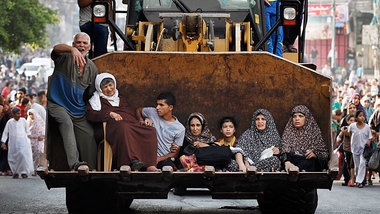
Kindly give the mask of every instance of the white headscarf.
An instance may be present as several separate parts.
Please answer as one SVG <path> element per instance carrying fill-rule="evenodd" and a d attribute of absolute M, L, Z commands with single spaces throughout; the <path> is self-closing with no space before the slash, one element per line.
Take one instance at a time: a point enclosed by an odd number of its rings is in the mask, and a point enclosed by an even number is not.
<path fill-rule="evenodd" d="M 40 124 L 41 123 L 45 124 L 45 122 L 35 109 L 29 109 L 27 112 L 28 117 L 27 121 L 30 129 L 32 129 L 35 124 L 38 123 Z M 34 115 L 34 119 L 33 121 L 29 115 L 29 113 L 31 113 Z"/>
<path fill-rule="evenodd" d="M 102 74 L 98 74 L 95 80 L 95 86 L 96 90 L 93 95 L 90 99 L 89 102 L 93 110 L 98 111 L 102 110 L 101 109 L 101 105 L 100 98 L 101 97 L 107 100 L 112 106 L 117 106 L 118 108 L 120 100 L 118 91 L 116 88 L 116 80 L 112 74 L 108 73 L 100 73 Z M 102 93 L 101 87 L 100 85 L 102 80 L 106 78 L 110 78 L 114 81 L 115 87 L 115 92 L 113 96 L 107 96 Z"/>

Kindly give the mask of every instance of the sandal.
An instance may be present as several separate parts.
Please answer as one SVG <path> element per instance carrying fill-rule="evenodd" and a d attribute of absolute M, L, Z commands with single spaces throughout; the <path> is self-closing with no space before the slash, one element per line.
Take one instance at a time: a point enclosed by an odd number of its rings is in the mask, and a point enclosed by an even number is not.
<path fill-rule="evenodd" d="M 13 177 L 13 179 L 18 179 L 19 177 L 19 175 L 18 174 L 14 174 Z"/>
<path fill-rule="evenodd" d="M 23 174 L 20 176 L 24 179 L 28 178 L 28 175 L 27 174 Z"/>
<path fill-rule="evenodd" d="M 129 165 L 130 166 L 132 171 L 137 171 L 141 169 L 144 165 L 144 162 L 137 160 L 132 161 Z"/>
<path fill-rule="evenodd" d="M 363 188 L 364 187 L 363 184 L 360 183 L 356 186 L 359 188 Z"/>
<path fill-rule="evenodd" d="M 88 166 L 87 162 L 77 162 L 73 164 L 72 169 L 76 171 L 78 171 L 78 168 L 83 165 L 84 165 Z"/>
<path fill-rule="evenodd" d="M 349 187 L 354 187 L 355 186 L 354 182 L 349 181 L 348 184 Z"/>

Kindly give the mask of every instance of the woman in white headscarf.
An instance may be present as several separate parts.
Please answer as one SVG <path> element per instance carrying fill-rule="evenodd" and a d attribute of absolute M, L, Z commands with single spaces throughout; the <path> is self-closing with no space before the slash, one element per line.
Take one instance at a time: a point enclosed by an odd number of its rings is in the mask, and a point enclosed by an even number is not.
<path fill-rule="evenodd" d="M 36 175 L 36 171 L 39 163 L 40 162 L 40 158 L 44 153 L 44 148 L 45 128 L 45 122 L 41 117 L 36 110 L 32 109 L 29 109 L 27 113 L 28 117 L 27 121 L 31 134 L 30 140 L 31 142 L 33 158 L 34 169 L 35 171 L 33 175 Z"/>
<path fill-rule="evenodd" d="M 116 81 L 113 75 L 108 73 L 102 73 L 97 76 L 95 82 L 96 91 L 93 96 L 89 101 L 90 104 L 87 108 L 87 119 L 91 122 L 95 123 L 94 131 L 96 139 L 99 141 L 104 138 L 102 126 L 102 122 L 107 122 L 107 127 L 106 138 L 109 142 L 112 148 L 113 154 L 113 161 L 115 162 L 118 169 L 123 165 L 130 165 L 133 170 L 138 170 L 144 166 L 148 171 L 157 171 L 156 165 L 157 159 L 157 140 L 156 133 L 154 128 L 143 125 L 140 124 L 136 117 L 134 109 L 130 107 L 127 101 L 124 97 L 120 96 L 116 87 Z"/>

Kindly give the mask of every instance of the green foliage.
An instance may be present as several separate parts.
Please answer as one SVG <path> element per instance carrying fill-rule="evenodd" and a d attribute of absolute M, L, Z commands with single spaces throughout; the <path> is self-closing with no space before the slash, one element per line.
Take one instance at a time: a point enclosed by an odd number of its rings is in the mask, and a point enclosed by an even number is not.
<path fill-rule="evenodd" d="M 43 5 L 37 0 L 2 0 L 0 7 L 0 48 L 7 52 L 15 52 L 17 53 L 20 46 L 25 43 L 30 45 L 33 47 L 44 47 L 47 43 L 48 36 L 46 32 L 46 28 L 47 24 L 55 24 L 59 22 L 57 15 L 57 11 L 51 9 Z"/>

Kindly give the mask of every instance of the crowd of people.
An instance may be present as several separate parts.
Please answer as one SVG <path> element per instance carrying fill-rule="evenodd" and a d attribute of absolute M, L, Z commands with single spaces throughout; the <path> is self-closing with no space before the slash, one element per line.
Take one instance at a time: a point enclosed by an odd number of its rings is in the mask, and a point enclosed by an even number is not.
<path fill-rule="evenodd" d="M 43 50 L 35 50 L 33 51 L 29 48 L 23 48 L 23 55 L 15 55 L 5 54 L 1 55 L 0 62 L 1 67 L 0 74 L 1 79 L 0 84 L 1 91 L 0 102 L 0 132 L 1 136 L 0 163 L 0 171 L 1 175 L 11 175 L 15 178 L 21 177 L 26 178 L 31 175 L 36 175 L 36 170 L 44 156 L 44 148 L 45 126 L 47 101 L 46 96 L 46 81 L 40 76 L 25 77 L 25 73 L 19 73 L 18 69 L 25 63 L 29 62 L 36 57 L 46 57 L 46 52 Z"/>
<path fill-rule="evenodd" d="M 377 79 L 373 79 L 369 80 L 363 75 L 363 71 L 361 65 L 357 66 L 356 61 L 353 56 L 355 56 L 354 48 L 350 48 L 346 55 L 347 68 L 341 68 L 332 74 L 334 81 L 333 85 L 332 124 L 332 128 L 335 142 L 340 159 L 340 171 L 339 178 L 343 173 L 344 179 L 343 185 L 348 186 L 355 186 L 362 187 L 367 184 L 372 186 L 372 180 L 375 172 L 368 168 L 368 162 L 370 158 L 363 155 L 365 148 L 368 147 L 373 150 L 379 150 L 380 145 L 378 145 L 379 137 L 379 125 L 378 123 L 380 119 L 377 115 L 380 108 L 380 101 L 379 84 Z"/>

